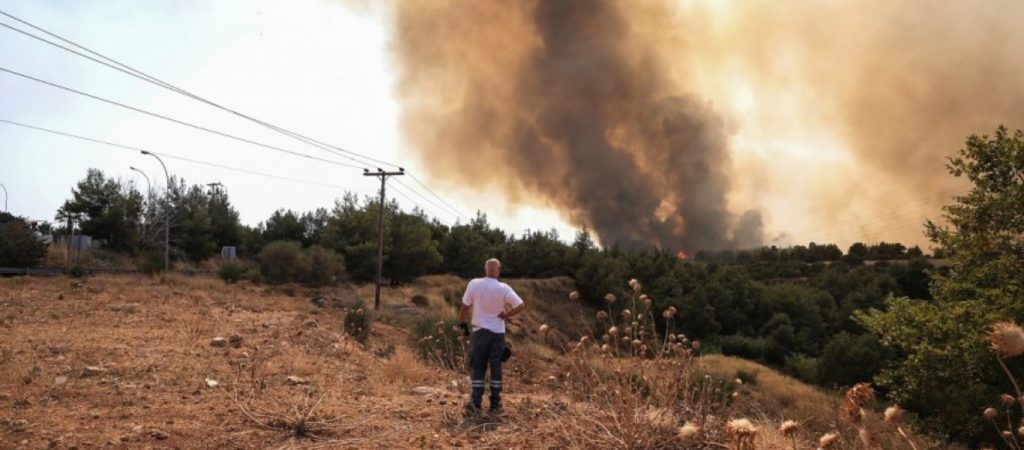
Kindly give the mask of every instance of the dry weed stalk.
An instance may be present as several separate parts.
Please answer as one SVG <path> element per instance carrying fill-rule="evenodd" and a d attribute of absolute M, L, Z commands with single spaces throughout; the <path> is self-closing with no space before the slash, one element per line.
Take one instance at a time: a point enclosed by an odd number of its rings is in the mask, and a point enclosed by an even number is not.
<path fill-rule="evenodd" d="M 321 394 L 313 396 L 311 391 L 290 403 L 278 402 L 277 407 L 272 409 L 263 408 L 256 406 L 254 390 L 244 399 L 240 399 L 237 391 L 232 394 L 233 402 L 242 414 L 252 423 L 263 428 L 286 431 L 289 436 L 309 438 L 315 440 L 321 440 L 332 434 L 337 434 L 336 424 L 341 417 L 318 417 L 316 413 L 328 394 L 321 389 L 317 389 Z"/>
<path fill-rule="evenodd" d="M 1023 448 L 1017 435 L 1024 430 L 1024 426 L 1020 427 L 1015 434 L 1011 414 L 1011 408 L 1018 404 L 1024 414 L 1024 396 L 1016 379 L 1004 361 L 1009 358 L 1014 358 L 1024 354 L 1024 329 L 1014 321 L 1002 321 L 991 325 L 985 334 L 999 365 L 1010 382 L 1017 396 L 1006 394 L 1000 395 L 1000 402 L 1004 408 L 1006 419 L 1006 428 L 1002 429 L 996 421 L 999 412 L 994 408 L 990 407 L 983 410 L 983 417 L 991 422 L 998 435 L 1010 449 L 1019 450 Z"/>

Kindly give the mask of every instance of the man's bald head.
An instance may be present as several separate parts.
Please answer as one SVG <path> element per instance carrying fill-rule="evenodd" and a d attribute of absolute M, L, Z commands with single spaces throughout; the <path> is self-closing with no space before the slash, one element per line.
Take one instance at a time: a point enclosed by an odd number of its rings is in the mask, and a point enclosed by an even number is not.
<path fill-rule="evenodd" d="M 501 267 L 501 262 L 495 258 L 490 258 L 485 263 L 485 272 L 487 277 L 492 278 L 496 278 L 500 275 Z"/>

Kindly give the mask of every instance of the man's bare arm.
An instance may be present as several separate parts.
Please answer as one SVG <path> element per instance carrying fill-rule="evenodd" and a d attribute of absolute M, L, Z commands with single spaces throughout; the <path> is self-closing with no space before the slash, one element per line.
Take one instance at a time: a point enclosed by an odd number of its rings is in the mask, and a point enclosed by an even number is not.
<path fill-rule="evenodd" d="M 459 320 L 461 322 L 467 322 L 470 317 L 471 317 L 472 311 L 472 306 L 464 305 L 463 306 L 460 313 Z"/>
<path fill-rule="evenodd" d="M 525 308 L 525 303 L 523 303 L 507 311 L 505 311 L 499 314 L 500 318 L 507 320 L 516 315 L 522 312 Z"/>

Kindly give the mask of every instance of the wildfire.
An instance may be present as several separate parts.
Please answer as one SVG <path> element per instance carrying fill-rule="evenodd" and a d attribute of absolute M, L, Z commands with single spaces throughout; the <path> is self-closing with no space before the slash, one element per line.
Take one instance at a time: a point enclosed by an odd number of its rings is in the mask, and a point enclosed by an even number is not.
<path fill-rule="evenodd" d="M 681 260 L 685 260 L 689 258 L 689 255 L 685 252 L 681 250 L 676 254 L 677 259 Z"/>

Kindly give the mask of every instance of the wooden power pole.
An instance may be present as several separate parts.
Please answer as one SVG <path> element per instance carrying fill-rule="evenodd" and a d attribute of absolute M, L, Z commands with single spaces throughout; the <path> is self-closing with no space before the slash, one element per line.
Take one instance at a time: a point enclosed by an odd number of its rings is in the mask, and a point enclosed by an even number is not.
<path fill-rule="evenodd" d="M 382 169 L 378 168 L 376 172 L 371 172 L 367 169 L 364 169 L 364 176 L 369 176 L 378 177 L 381 182 L 378 224 L 378 243 L 377 270 L 375 284 L 375 294 L 374 309 L 379 311 L 382 277 L 383 253 L 383 248 L 384 230 L 383 226 L 384 222 L 385 201 L 386 187 L 386 181 L 388 177 L 404 175 L 404 168 L 399 168 L 398 172 L 387 172 Z"/>

